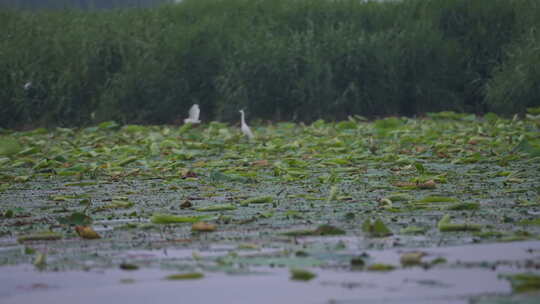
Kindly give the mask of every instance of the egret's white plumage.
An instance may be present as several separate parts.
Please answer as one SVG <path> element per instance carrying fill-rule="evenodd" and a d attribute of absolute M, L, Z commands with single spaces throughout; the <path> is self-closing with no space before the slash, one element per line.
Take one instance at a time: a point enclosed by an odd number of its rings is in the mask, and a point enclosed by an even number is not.
<path fill-rule="evenodd" d="M 241 129 L 242 133 L 250 139 L 254 139 L 254 135 L 251 130 L 249 126 L 246 124 L 245 119 L 245 115 L 243 110 L 238 111 L 241 113 Z"/>
<path fill-rule="evenodd" d="M 184 123 L 192 123 L 196 124 L 201 122 L 199 119 L 200 113 L 200 109 L 198 105 L 199 104 L 195 104 L 190 108 L 189 113 L 189 117 L 185 119 L 184 118 Z"/>
<path fill-rule="evenodd" d="M 32 87 L 32 82 L 30 81 L 24 84 L 26 85 L 22 86 L 25 88 L 23 89 L 27 91 L 30 90 Z"/>

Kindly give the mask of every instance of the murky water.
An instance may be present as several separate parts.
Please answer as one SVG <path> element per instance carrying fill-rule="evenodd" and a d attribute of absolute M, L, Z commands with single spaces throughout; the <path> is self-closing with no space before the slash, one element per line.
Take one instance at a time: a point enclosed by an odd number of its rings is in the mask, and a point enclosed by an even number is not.
<path fill-rule="evenodd" d="M 389 272 L 376 272 L 313 268 L 318 277 L 308 282 L 290 281 L 289 269 L 282 267 L 250 266 L 248 274 L 229 274 L 222 272 L 205 272 L 205 277 L 199 280 L 167 281 L 163 277 L 176 272 L 170 270 L 150 267 L 132 271 L 124 271 L 119 269 L 57 272 L 39 272 L 31 265 L 10 266 L 2 267 L 0 275 L 0 303 L 151 303 L 343 303 L 469 303 L 471 298 L 488 295 L 505 295 L 511 292 L 510 284 L 498 275 L 523 271 L 521 263 L 525 261 L 540 262 L 540 241 L 502 243 L 418 249 L 428 253 L 428 257 L 444 257 L 447 261 L 446 265 L 425 270 L 420 267 L 402 268 Z M 134 258 L 148 256 L 152 258 L 187 258 L 191 250 L 138 250 L 127 254 Z M 393 249 L 367 252 L 378 262 L 398 265 L 401 252 L 410 250 Z M 225 252 L 227 248 L 213 248 L 204 254 L 214 255 Z"/>

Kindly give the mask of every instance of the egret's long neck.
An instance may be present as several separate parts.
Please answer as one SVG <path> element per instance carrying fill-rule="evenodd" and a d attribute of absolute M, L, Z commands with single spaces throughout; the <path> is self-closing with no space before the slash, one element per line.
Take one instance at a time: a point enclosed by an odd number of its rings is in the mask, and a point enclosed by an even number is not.
<path fill-rule="evenodd" d="M 241 113 L 241 124 L 243 125 L 247 124 L 245 123 L 244 112 L 243 111 L 239 113 Z"/>

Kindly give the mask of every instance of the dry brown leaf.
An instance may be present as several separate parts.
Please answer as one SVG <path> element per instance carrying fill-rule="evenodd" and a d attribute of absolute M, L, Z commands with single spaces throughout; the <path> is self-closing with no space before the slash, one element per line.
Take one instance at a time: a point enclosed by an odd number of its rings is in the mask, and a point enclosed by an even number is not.
<path fill-rule="evenodd" d="M 407 266 L 417 265 L 421 264 L 421 260 L 424 256 L 428 255 L 424 252 L 418 251 L 413 251 L 415 252 L 411 252 L 403 253 L 400 258 L 400 261 L 402 265 Z"/>
<path fill-rule="evenodd" d="M 264 166 L 268 166 L 269 164 L 268 160 L 257 160 L 259 161 L 254 161 L 250 164 L 253 166 L 259 166 L 263 167 Z"/>
<path fill-rule="evenodd" d="M 192 231 L 205 232 L 211 232 L 216 230 L 217 226 L 214 224 L 212 224 L 204 222 L 197 222 L 192 225 Z"/>
<path fill-rule="evenodd" d="M 204 167 L 206 166 L 206 162 L 204 161 L 200 161 L 196 162 L 192 165 L 195 167 Z"/>
<path fill-rule="evenodd" d="M 449 158 L 450 156 L 444 152 L 440 151 L 436 152 L 438 157 L 441 158 Z"/>
<path fill-rule="evenodd" d="M 181 171 L 181 175 L 182 179 L 191 178 L 197 178 L 197 174 L 194 172 L 190 170 L 186 169 L 182 170 Z"/>
<path fill-rule="evenodd" d="M 77 233 L 81 238 L 86 239 L 98 239 L 102 237 L 95 231 L 94 231 L 92 227 L 88 226 L 76 226 L 75 229 Z"/>
<path fill-rule="evenodd" d="M 420 189 L 432 189 L 436 188 L 436 184 L 434 180 L 429 180 L 423 183 L 418 183 L 416 186 Z"/>
<path fill-rule="evenodd" d="M 413 149 L 415 149 L 416 153 L 421 153 L 425 152 L 428 148 L 424 146 L 417 146 Z"/>
<path fill-rule="evenodd" d="M 433 180 L 429 180 L 427 181 L 422 183 L 404 182 L 397 182 L 393 184 L 394 186 L 401 187 L 414 187 L 418 189 L 432 189 L 436 188 L 436 182 Z"/>
<path fill-rule="evenodd" d="M 184 200 L 180 205 L 180 208 L 183 209 L 189 208 L 192 207 L 192 203 L 188 200 Z"/>

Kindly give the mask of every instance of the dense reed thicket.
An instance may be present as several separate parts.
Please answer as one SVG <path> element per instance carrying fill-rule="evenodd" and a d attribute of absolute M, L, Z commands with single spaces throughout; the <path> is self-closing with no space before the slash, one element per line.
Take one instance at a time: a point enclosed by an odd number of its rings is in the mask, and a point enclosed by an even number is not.
<path fill-rule="evenodd" d="M 415 0 L 380 2 L 366 2 L 355 0 L 185 0 L 179 4 L 147 9 L 128 9 L 105 11 L 27 11 L 1 10 L 0 18 L 0 127 L 11 127 L 50 125 L 83 125 L 110 119 L 125 123 L 170 123 L 184 116 L 191 103 L 201 104 L 203 119 L 229 120 L 238 117 L 238 108 L 246 108 L 251 118 L 286 120 L 342 119 L 351 114 L 370 116 L 395 115 L 413 115 L 442 110 L 512 113 L 521 112 L 528 106 L 540 106 L 540 3 L 536 0 Z M 28 81 L 33 84 L 26 91 L 23 87 Z"/>
<path fill-rule="evenodd" d="M 87 9 L 106 9 L 117 8 L 134 7 L 138 8 L 143 7 L 153 7 L 160 4 L 167 3 L 171 3 L 176 2 L 173 0 L 0 0 L 0 9 L 11 8 L 35 10 L 42 9 L 64 9 L 68 8 Z"/>

